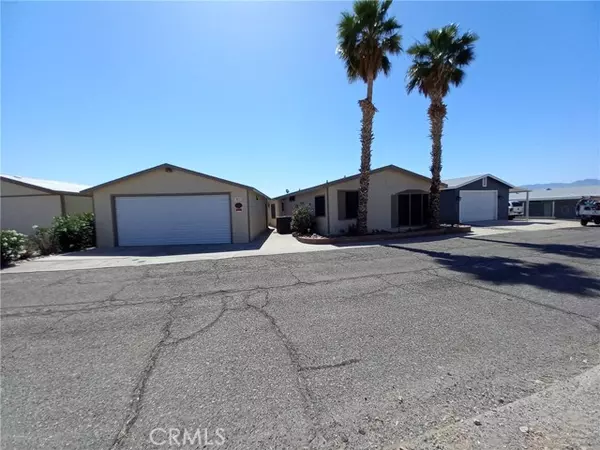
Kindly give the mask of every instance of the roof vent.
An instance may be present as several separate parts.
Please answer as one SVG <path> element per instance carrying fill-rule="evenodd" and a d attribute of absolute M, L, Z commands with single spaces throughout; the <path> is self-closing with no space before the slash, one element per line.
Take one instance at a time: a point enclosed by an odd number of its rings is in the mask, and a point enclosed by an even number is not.
<path fill-rule="evenodd" d="M 169 173 L 173 172 L 173 169 L 170 167 L 166 167 L 165 170 L 165 172 Z"/>
<path fill-rule="evenodd" d="M 552 190 L 552 188 L 546 188 L 546 191 L 548 191 Z"/>

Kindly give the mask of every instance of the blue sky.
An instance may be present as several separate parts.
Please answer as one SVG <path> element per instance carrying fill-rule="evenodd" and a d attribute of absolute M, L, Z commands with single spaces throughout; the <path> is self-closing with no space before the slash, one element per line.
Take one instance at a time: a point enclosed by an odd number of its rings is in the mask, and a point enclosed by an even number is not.
<path fill-rule="evenodd" d="M 154 2 L 2 2 L 1 172 L 94 185 L 165 162 L 251 185 L 273 196 L 358 172 L 360 113 L 357 101 L 366 95 L 363 83 L 348 84 L 342 63 L 335 57 L 336 23 L 342 10 L 351 8 L 351 3 L 333 2 Z M 489 172 L 516 184 L 600 177 L 600 4 L 593 2 L 396 2 L 390 10 L 403 25 L 403 45 L 405 49 L 427 30 L 453 21 L 480 34 L 476 57 L 463 86 L 448 96 L 448 119 L 444 129 L 443 179 Z M 373 99 L 379 111 L 375 118 L 372 167 L 393 164 L 428 175 L 430 145 L 425 98 L 405 94 L 404 77 L 409 61 L 405 54 L 395 59 L 391 78 L 376 80 Z"/>

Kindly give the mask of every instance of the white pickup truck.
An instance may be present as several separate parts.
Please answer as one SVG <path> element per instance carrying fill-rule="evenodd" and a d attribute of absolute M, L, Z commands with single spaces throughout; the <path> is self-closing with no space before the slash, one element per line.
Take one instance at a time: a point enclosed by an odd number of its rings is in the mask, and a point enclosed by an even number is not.
<path fill-rule="evenodd" d="M 577 203 L 575 209 L 576 213 L 576 217 L 580 219 L 581 226 L 587 226 L 588 222 L 593 221 L 595 225 L 600 225 L 600 198 L 588 197 L 584 197 Z"/>
<path fill-rule="evenodd" d="M 516 217 L 523 216 L 524 214 L 524 205 L 522 201 L 509 201 L 509 209 L 508 216 L 509 220 L 513 220 Z"/>

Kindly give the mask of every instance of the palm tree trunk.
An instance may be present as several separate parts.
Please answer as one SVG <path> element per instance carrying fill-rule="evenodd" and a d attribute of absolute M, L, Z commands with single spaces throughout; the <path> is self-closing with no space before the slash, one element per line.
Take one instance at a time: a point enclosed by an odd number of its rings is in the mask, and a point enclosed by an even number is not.
<path fill-rule="evenodd" d="M 443 102 L 441 96 L 431 96 L 431 103 L 428 112 L 430 123 L 430 134 L 432 141 L 431 157 L 432 161 L 430 169 L 432 173 L 429 199 L 430 205 L 430 227 L 435 229 L 440 227 L 440 207 L 441 203 L 440 196 L 441 174 L 442 166 L 442 146 L 443 122 L 446 115 L 446 106 Z"/>
<path fill-rule="evenodd" d="M 359 185 L 358 200 L 357 225 L 357 230 L 358 234 L 368 234 L 368 197 L 371 163 L 371 146 L 374 136 L 372 131 L 374 114 L 377 111 L 372 102 L 373 82 L 373 77 L 370 77 L 367 82 L 367 97 L 359 101 L 359 105 L 362 111 L 361 132 L 361 159 Z"/>

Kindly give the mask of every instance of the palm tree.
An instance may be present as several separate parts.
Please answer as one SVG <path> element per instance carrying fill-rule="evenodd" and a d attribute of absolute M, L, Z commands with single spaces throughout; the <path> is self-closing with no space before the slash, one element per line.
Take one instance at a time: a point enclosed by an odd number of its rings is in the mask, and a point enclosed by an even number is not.
<path fill-rule="evenodd" d="M 407 72 L 407 90 L 410 94 L 415 88 L 426 97 L 430 99 L 430 105 L 428 111 L 432 144 L 431 155 L 432 161 L 430 169 L 432 174 L 430 192 L 430 226 L 435 229 L 440 227 L 440 192 L 442 161 L 442 146 L 441 141 L 443 129 L 443 123 L 447 111 L 443 99 L 448 94 L 451 85 L 458 87 L 463 83 L 465 76 L 463 68 L 469 65 L 474 59 L 474 43 L 479 39 L 476 34 L 469 32 L 459 35 L 458 25 L 451 24 L 439 29 L 428 30 L 425 34 L 426 42 L 417 42 L 408 49 L 407 53 L 413 57 L 413 61 Z"/>
<path fill-rule="evenodd" d="M 387 77 L 392 69 L 389 55 L 398 55 L 401 51 L 401 36 L 399 32 L 401 26 L 394 17 L 386 17 L 393 0 L 385 0 L 381 2 L 376 0 L 358 0 L 353 3 L 353 12 L 343 12 L 338 24 L 337 37 L 338 42 L 337 53 L 344 62 L 349 82 L 353 82 L 361 79 L 367 86 L 367 96 L 358 102 L 362 111 L 361 134 L 361 157 L 358 202 L 357 227 L 358 234 L 366 234 L 368 230 L 367 225 L 367 210 L 369 182 L 371 163 L 371 145 L 374 138 L 372 129 L 374 113 L 377 111 L 372 101 L 373 85 L 379 73 L 383 73 Z"/>

